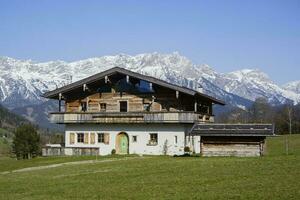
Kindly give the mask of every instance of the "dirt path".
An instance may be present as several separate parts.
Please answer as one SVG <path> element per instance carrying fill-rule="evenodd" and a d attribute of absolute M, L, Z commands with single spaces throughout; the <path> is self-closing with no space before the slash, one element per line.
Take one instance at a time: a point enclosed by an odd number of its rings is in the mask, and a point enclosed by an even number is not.
<path fill-rule="evenodd" d="M 55 168 L 63 166 L 72 165 L 90 164 L 101 163 L 110 162 L 128 160 L 139 159 L 150 158 L 148 157 L 127 157 L 123 158 L 108 159 L 100 160 L 92 160 L 78 161 L 68 162 L 56 164 L 52 164 L 43 166 L 29 167 L 15 170 L 9 171 L 5 171 L 0 173 L 2 175 L 6 174 L 22 172 L 26 172 L 40 170 L 46 169 Z"/>

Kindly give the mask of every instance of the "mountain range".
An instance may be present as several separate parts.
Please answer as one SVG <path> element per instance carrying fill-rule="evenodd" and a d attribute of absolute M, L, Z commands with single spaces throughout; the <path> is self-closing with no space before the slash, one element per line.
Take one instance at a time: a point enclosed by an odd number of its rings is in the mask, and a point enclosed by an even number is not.
<path fill-rule="evenodd" d="M 26 117 L 32 121 L 43 118 L 47 121 L 46 114 L 50 109 L 55 109 L 56 104 L 53 102 L 48 102 L 40 96 L 44 92 L 55 89 L 62 86 L 108 69 L 117 66 L 122 67 L 143 74 L 152 76 L 169 82 L 198 90 L 207 94 L 223 100 L 230 106 L 244 108 L 249 107 L 256 98 L 262 97 L 267 99 L 271 104 L 276 105 L 287 103 L 300 103 L 300 81 L 291 82 L 281 86 L 277 84 L 268 77 L 268 75 L 258 69 L 244 69 L 228 73 L 219 73 L 209 66 L 205 64 L 195 64 L 185 57 L 176 52 L 171 54 L 149 53 L 132 56 L 124 54 L 112 56 L 105 56 L 76 61 L 75 62 L 53 61 L 40 63 L 29 60 L 20 60 L 8 57 L 0 57 L 0 102 L 6 107 Z"/>

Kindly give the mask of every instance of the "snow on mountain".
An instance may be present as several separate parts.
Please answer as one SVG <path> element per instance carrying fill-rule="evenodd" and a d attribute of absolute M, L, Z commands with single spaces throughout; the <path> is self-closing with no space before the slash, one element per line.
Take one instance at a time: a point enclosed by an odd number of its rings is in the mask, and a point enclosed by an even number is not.
<path fill-rule="evenodd" d="M 289 83 L 288 83 L 283 86 L 284 89 L 290 91 L 294 92 L 298 94 L 300 94 L 300 81 L 294 81 Z"/>
<path fill-rule="evenodd" d="M 270 80 L 267 75 L 257 70 L 243 70 L 225 74 L 218 73 L 207 65 L 198 65 L 194 64 L 188 59 L 176 52 L 171 54 L 161 54 L 157 53 L 141 54 L 134 56 L 123 54 L 112 56 L 105 56 L 87 59 L 74 62 L 55 61 L 40 63 L 34 62 L 30 60 L 18 60 L 7 57 L 0 57 L 0 101 L 9 108 L 13 108 L 40 103 L 46 100 L 39 97 L 42 93 L 81 79 L 116 66 L 122 67 L 143 74 L 152 76 L 180 85 L 186 86 L 197 90 L 201 85 L 205 93 L 224 100 L 229 104 L 235 106 L 243 107 L 247 106 L 258 97 L 265 97 L 271 102 L 275 104 L 284 103 L 291 100 L 296 102 L 300 102 L 300 94 L 277 85 Z"/>
<path fill-rule="evenodd" d="M 300 102 L 300 95 L 294 92 L 286 90 L 287 89 L 282 88 L 274 83 L 268 76 L 268 75 L 264 73 L 257 69 L 245 69 L 236 71 L 226 74 L 221 74 L 215 78 L 214 83 L 226 91 L 237 95 L 253 101 L 258 98 L 261 97 L 268 99 L 269 102 L 275 105 L 285 103 L 291 102 L 298 103 Z"/>

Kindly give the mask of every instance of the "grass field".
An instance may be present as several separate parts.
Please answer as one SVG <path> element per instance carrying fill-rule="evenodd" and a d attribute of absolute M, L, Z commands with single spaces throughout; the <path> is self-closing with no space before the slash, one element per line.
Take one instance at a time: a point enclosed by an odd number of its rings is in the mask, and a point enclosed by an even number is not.
<path fill-rule="evenodd" d="M 176 158 L 160 156 L 155 157 L 147 156 L 143 157 L 133 156 L 126 159 L 122 156 L 110 157 L 98 157 L 98 162 L 86 164 L 63 165 L 53 168 L 3 174 L 1 172 L 16 170 L 26 167 L 41 166 L 58 163 L 94 159 L 95 157 L 38 158 L 33 160 L 19 161 L 8 158 L 0 158 L 0 199 L 300 199 L 300 135 L 294 135 L 289 139 L 290 155 L 285 155 L 284 137 L 270 138 L 268 142 L 267 155 L 260 158 L 213 158 L 191 157 L 180 157 Z"/>

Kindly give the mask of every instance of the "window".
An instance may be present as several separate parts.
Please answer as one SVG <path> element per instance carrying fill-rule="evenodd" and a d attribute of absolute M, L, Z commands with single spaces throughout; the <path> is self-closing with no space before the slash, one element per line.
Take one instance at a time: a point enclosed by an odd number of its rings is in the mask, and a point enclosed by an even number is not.
<path fill-rule="evenodd" d="M 143 93 L 150 93 L 154 92 L 153 88 L 152 83 L 142 80 L 140 80 L 140 83 L 138 85 L 138 90 Z"/>
<path fill-rule="evenodd" d="M 98 143 L 104 143 L 104 133 L 98 133 Z"/>
<path fill-rule="evenodd" d="M 175 136 L 174 141 L 175 144 L 179 143 L 178 142 L 178 138 L 179 137 Z"/>
<path fill-rule="evenodd" d="M 77 142 L 79 143 L 83 143 L 84 141 L 84 133 L 77 133 Z"/>
<path fill-rule="evenodd" d="M 146 111 L 150 111 L 150 104 L 148 103 L 144 103 L 143 106 L 143 110 Z"/>
<path fill-rule="evenodd" d="M 152 145 L 157 145 L 158 141 L 158 134 L 156 133 L 150 133 L 150 139 L 149 144 Z"/>
<path fill-rule="evenodd" d="M 106 111 L 106 103 L 100 103 L 100 111 Z"/>
<path fill-rule="evenodd" d="M 127 112 L 127 101 L 121 101 L 119 102 L 120 106 L 120 112 Z"/>
<path fill-rule="evenodd" d="M 137 142 L 137 136 L 132 136 L 132 142 Z"/>
<path fill-rule="evenodd" d="M 87 112 L 87 103 L 85 102 L 81 102 L 81 111 L 85 112 L 86 110 Z"/>

